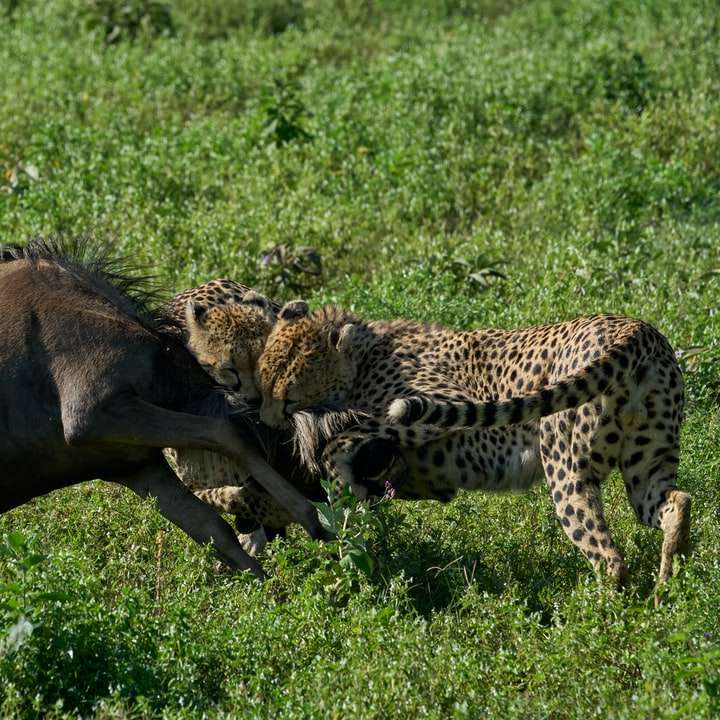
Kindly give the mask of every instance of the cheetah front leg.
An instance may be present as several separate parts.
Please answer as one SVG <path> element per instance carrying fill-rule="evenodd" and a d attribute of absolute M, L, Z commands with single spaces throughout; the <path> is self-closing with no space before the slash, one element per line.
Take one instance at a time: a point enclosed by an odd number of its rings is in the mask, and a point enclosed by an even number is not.
<path fill-rule="evenodd" d="M 590 449 L 585 440 L 578 437 L 572 438 L 571 431 L 573 423 L 569 416 L 572 410 L 549 417 L 542 422 L 540 430 L 540 451 L 546 479 L 550 488 L 557 515 L 566 534 L 570 539 L 590 561 L 596 570 L 604 564 L 606 572 L 621 588 L 627 579 L 627 568 L 609 532 L 604 515 L 598 478 L 593 476 L 589 460 Z"/>

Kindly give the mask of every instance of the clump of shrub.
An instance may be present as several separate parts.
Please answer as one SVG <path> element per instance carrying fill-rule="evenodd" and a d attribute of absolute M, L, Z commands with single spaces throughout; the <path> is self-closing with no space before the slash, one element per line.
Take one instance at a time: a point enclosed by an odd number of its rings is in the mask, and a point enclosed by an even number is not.
<path fill-rule="evenodd" d="M 264 91 L 261 102 L 262 111 L 264 115 L 263 128 L 263 134 L 267 141 L 278 147 L 294 142 L 306 142 L 313 139 L 312 134 L 306 129 L 305 125 L 311 114 L 299 94 L 299 88 L 296 81 L 275 78 L 272 85 Z"/>
<path fill-rule="evenodd" d="M 315 503 L 319 518 L 324 527 L 336 536 L 336 541 L 321 543 L 303 543 L 301 547 L 294 543 L 285 543 L 272 549 L 274 567 L 269 581 L 286 592 L 290 588 L 302 585 L 303 591 L 311 596 L 321 596 L 333 606 L 345 606 L 358 591 L 369 586 L 369 582 L 378 580 L 382 574 L 384 551 L 384 539 L 389 534 L 384 512 L 386 499 L 372 501 L 360 500 L 346 487 L 339 489 L 329 482 L 322 482 L 327 497 L 327 501 Z"/>
<path fill-rule="evenodd" d="M 618 104 L 626 113 L 639 114 L 644 111 L 657 93 L 656 81 L 652 71 L 641 53 L 621 45 L 614 48 L 605 48 L 590 57 L 587 63 L 587 68 L 575 86 L 576 92 L 581 95 L 599 95 L 609 102 Z"/>
<path fill-rule="evenodd" d="M 83 13 L 86 27 L 102 32 L 105 44 L 111 45 L 127 39 L 132 40 L 142 34 L 151 37 L 173 34 L 175 29 L 171 12 L 168 5 L 157 0 L 87 0 Z"/>

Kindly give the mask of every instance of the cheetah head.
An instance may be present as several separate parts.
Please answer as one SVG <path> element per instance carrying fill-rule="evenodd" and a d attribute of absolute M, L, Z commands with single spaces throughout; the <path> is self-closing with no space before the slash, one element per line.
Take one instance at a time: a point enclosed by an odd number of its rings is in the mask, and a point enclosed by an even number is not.
<path fill-rule="evenodd" d="M 354 333 L 357 326 L 354 318 L 344 311 L 330 306 L 310 314 L 306 302 L 295 301 L 286 304 L 281 310 L 257 365 L 256 383 L 262 395 L 261 420 L 271 427 L 286 427 L 293 413 L 309 407 L 341 403 L 345 400 L 354 380 L 356 369 L 351 352 Z"/>
<path fill-rule="evenodd" d="M 242 394 L 246 400 L 256 399 L 260 396 L 254 381 L 254 373 L 257 361 L 276 318 L 268 299 L 250 290 L 240 302 L 206 307 L 191 300 L 186 304 L 185 315 L 188 335 L 187 346 L 204 370 L 217 382 Z"/>

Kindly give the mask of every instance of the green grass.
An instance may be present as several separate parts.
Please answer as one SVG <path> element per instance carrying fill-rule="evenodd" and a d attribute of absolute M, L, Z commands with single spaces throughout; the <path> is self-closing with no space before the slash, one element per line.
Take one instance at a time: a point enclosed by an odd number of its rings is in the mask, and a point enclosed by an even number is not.
<path fill-rule="evenodd" d="M 266 584 L 214 574 L 212 558 L 129 493 L 101 483 L 78 486 L 35 501 L 0 518 L 0 532 L 36 537 L 35 551 L 19 550 L 26 572 L 10 556 L 0 558 L 1 600 L 12 597 L 36 627 L 18 651 L 0 657 L 1 717 L 352 717 L 691 718 L 720 716 L 720 350 L 720 11 L 715 3 L 698 0 L 528 1 L 400 0 L 176 0 L 143 19 L 144 1 L 1 0 L 0 5 L 0 238 L 15 242 L 41 232 L 90 232 L 151 268 L 168 293 L 225 275 L 289 298 L 301 294 L 313 301 L 339 300 L 367 318 L 405 316 L 461 326 L 521 326 L 605 310 L 636 315 L 653 322 L 686 356 L 688 402 L 679 481 L 694 497 L 691 559 L 657 612 L 650 597 L 659 558 L 660 535 L 636 524 L 619 479 L 612 477 L 604 492 L 611 528 L 631 567 L 631 582 L 623 595 L 605 588 L 563 535 L 543 487 L 521 496 L 463 495 L 450 505 L 397 503 L 381 511 L 388 532 L 371 536 L 376 572 L 348 581 L 323 550 L 297 532 L 271 546 L 262 559 L 273 578 Z M 288 254 L 310 245 L 322 255 L 323 277 L 299 277 L 300 288 L 278 283 L 259 262 L 262 250 L 278 245 Z M 103 20 L 110 5 L 140 11 L 117 29 Z"/>

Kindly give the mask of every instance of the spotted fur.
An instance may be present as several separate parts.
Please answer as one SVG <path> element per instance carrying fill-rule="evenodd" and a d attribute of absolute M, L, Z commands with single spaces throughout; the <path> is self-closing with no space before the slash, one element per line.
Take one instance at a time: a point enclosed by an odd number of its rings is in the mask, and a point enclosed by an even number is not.
<path fill-rule="evenodd" d="M 567 378 L 524 395 L 518 395 L 506 400 L 491 400 L 483 402 L 443 400 L 420 396 L 393 400 L 389 405 L 386 418 L 389 423 L 409 426 L 426 424 L 447 430 L 499 427 L 507 425 L 523 423 L 577 407 L 602 395 L 633 384 L 633 370 L 630 366 L 630 359 L 642 330 L 642 325 L 634 326 L 629 324 L 624 335 L 620 335 L 616 340 L 614 346 Z M 636 396 L 635 402 L 626 404 L 621 411 L 627 422 L 635 415 L 644 415 L 644 408 L 638 404 Z M 533 374 L 540 375 L 544 369 L 542 363 L 533 363 L 532 370 Z"/>
<path fill-rule="evenodd" d="M 246 294 L 252 291 L 250 287 L 229 279 L 215 279 L 196 287 L 181 292 L 175 295 L 168 303 L 162 317 L 168 322 L 174 324 L 182 333 L 185 329 L 185 317 L 186 307 L 189 301 L 207 309 L 235 303 L 241 303 Z M 271 308 L 275 314 L 280 310 L 280 306 L 270 299 Z"/>
<path fill-rule="evenodd" d="M 243 400 L 256 397 L 253 375 L 254 366 L 279 306 L 259 295 L 243 284 L 228 279 L 217 279 L 178 294 L 167 304 L 162 320 L 181 334 L 198 360 L 215 380 L 236 390 L 236 396 Z M 269 539 L 283 532 L 292 519 L 247 473 L 240 464 L 222 455 L 202 450 L 183 450 L 167 449 L 165 453 L 179 477 L 196 495 L 219 511 L 235 515 L 236 526 L 248 551 L 255 553 L 260 548 L 256 542 L 257 531 L 262 528 Z"/>
<path fill-rule="evenodd" d="M 544 474 L 562 527 L 571 540 L 595 566 L 604 564 L 609 574 L 622 582 L 627 569 L 610 535 L 602 510 L 600 484 L 615 467 L 622 473 L 628 495 L 639 521 L 664 531 L 659 582 L 671 576 L 673 556 L 687 551 L 691 497 L 675 487 L 684 392 L 682 377 L 668 340 L 645 322 L 631 318 L 603 315 L 512 331 L 495 330 L 457 331 L 438 326 L 405 321 L 364 322 L 332 305 L 310 314 L 285 317 L 282 310 L 259 360 L 256 381 L 264 399 L 260 416 L 271 425 L 282 426 L 295 411 L 331 400 L 365 412 L 376 418 L 336 437 L 324 453 L 326 472 L 361 494 L 384 492 L 378 481 L 395 449 L 400 447 L 402 476 L 393 481 L 396 497 L 449 499 L 460 489 L 504 490 L 526 488 Z"/>
<path fill-rule="evenodd" d="M 250 401 L 259 397 L 254 380 L 255 366 L 275 320 L 271 302 L 266 298 L 253 291 L 247 291 L 241 301 L 208 307 L 192 299 L 187 300 L 185 308 L 186 345 L 199 363 L 219 384 L 242 394 L 244 399 Z"/>

